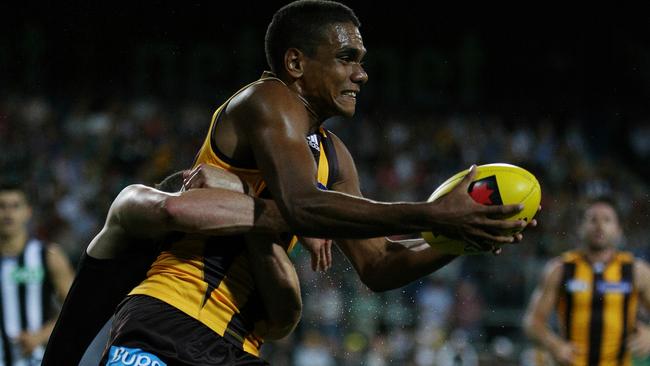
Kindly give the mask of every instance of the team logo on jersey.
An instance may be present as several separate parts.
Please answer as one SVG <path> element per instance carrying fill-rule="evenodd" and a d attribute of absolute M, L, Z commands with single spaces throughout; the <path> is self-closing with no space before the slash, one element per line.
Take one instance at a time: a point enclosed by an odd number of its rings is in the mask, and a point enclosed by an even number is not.
<path fill-rule="evenodd" d="M 109 353 L 108 360 L 106 364 L 108 366 L 165 366 L 167 365 L 156 356 L 141 349 L 137 348 L 130 348 L 118 346 L 111 346 Z"/>
<path fill-rule="evenodd" d="M 473 199 L 475 201 L 484 205 L 503 205 L 502 200 L 500 194 L 498 185 L 496 179 L 494 175 L 472 182 L 469 187 L 468 192 Z"/>
<path fill-rule="evenodd" d="M 627 294 L 632 291 L 632 284 L 626 281 L 624 282 L 612 282 L 598 281 L 596 288 L 599 293 L 618 293 Z"/>
<path fill-rule="evenodd" d="M 567 291 L 572 293 L 577 292 L 584 292 L 589 290 L 589 286 L 586 282 L 581 280 L 573 279 L 574 280 L 569 280 L 566 285 L 566 289 Z"/>
<path fill-rule="evenodd" d="M 320 147 L 318 139 L 318 136 L 315 134 L 313 134 L 306 137 L 308 143 L 311 148 L 317 151 L 320 151 Z"/>
<path fill-rule="evenodd" d="M 19 284 L 26 283 L 24 284 L 35 283 L 42 283 L 44 276 L 44 270 L 42 266 L 36 266 L 32 267 L 18 267 L 14 269 L 11 273 L 11 277 L 15 283 Z"/>

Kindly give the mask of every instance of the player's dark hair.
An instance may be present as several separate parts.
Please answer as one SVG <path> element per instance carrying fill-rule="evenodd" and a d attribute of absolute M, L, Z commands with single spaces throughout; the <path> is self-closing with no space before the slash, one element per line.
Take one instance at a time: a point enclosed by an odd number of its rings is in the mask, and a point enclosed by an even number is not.
<path fill-rule="evenodd" d="M 606 195 L 597 195 L 599 196 L 588 197 L 584 199 L 579 208 L 579 213 L 578 217 L 580 221 L 584 220 L 586 212 L 588 209 L 596 204 L 605 204 L 611 207 L 614 211 L 619 221 L 621 221 L 621 211 L 619 206 L 616 200 L 612 196 Z"/>
<path fill-rule="evenodd" d="M 155 185 L 155 188 L 161 191 L 172 193 L 180 191 L 182 187 L 183 183 L 183 171 L 178 171 L 163 179 L 161 182 Z"/>
<path fill-rule="evenodd" d="M 26 187 L 21 181 L 17 179 L 4 178 L 0 180 L 0 192 L 9 192 L 7 191 L 20 192 L 24 197 L 26 202 L 30 205 L 30 198 Z"/>
<path fill-rule="evenodd" d="M 314 56 L 317 47 L 322 41 L 324 37 L 323 27 L 337 23 L 353 23 L 357 28 L 361 25 L 353 10 L 345 5 L 334 1 L 320 0 L 299 0 L 288 4 L 278 10 L 274 15 L 267 29 L 265 40 L 265 50 L 268 65 L 276 75 L 283 69 L 283 60 L 286 50 L 290 48 L 296 48 L 302 51 L 308 56 Z"/>
<path fill-rule="evenodd" d="M 24 193 L 26 191 L 25 190 L 22 184 L 15 180 L 9 179 L 3 179 L 1 180 L 0 181 L 0 192 L 3 191 L 19 191 Z"/>

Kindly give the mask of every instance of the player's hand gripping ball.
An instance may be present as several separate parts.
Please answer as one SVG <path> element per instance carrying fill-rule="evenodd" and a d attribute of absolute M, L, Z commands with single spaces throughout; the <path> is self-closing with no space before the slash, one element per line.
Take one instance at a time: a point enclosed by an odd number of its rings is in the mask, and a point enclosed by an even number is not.
<path fill-rule="evenodd" d="M 537 212 L 541 201 L 541 189 L 539 183 L 534 175 L 522 168 L 514 165 L 502 163 L 497 163 L 477 166 L 477 171 L 474 181 L 469 185 L 468 193 L 476 202 L 486 205 L 524 204 L 523 210 L 503 219 L 531 221 Z M 485 252 L 485 248 L 478 244 L 454 240 L 441 235 L 437 235 L 431 232 L 423 232 L 422 237 L 432 246 L 446 253 L 459 255 L 468 254 L 481 254 Z M 454 175 L 439 186 L 428 199 L 429 202 L 436 200 L 453 189 L 468 173 L 468 169 Z M 503 235 L 512 235 L 521 232 L 524 228 L 504 231 Z"/>

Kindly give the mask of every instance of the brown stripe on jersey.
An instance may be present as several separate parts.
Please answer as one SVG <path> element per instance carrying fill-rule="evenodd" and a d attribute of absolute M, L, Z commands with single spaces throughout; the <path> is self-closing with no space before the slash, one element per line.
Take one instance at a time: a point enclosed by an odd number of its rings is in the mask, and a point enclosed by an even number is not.
<path fill-rule="evenodd" d="M 564 292 L 564 297 L 565 301 L 566 309 L 563 320 L 566 334 L 566 339 L 570 340 L 572 335 L 571 332 L 571 319 L 573 304 L 573 293 L 569 289 L 569 283 L 573 278 L 575 274 L 576 268 L 576 262 L 565 262 L 563 265 L 563 272 L 562 281 Z"/>
<path fill-rule="evenodd" d="M 633 263 L 626 263 L 621 266 L 621 282 L 630 284 L 629 291 L 625 293 L 624 298 L 621 319 L 623 321 L 623 325 L 619 352 L 617 358 L 620 364 L 622 365 L 626 355 L 627 349 L 626 345 L 628 333 L 628 327 L 630 319 L 630 316 L 637 316 L 634 314 L 630 314 L 630 300 L 632 295 L 634 282 L 633 269 Z"/>
<path fill-rule="evenodd" d="M 243 236 L 223 236 L 221 237 L 211 237 L 206 240 L 203 253 L 204 257 L 203 262 L 203 279 L 208 285 L 204 296 L 202 306 L 204 306 L 214 290 L 218 287 L 230 268 L 235 259 L 243 250 Z"/>
<path fill-rule="evenodd" d="M 328 190 L 332 188 L 332 184 L 339 180 L 339 167 L 337 155 L 332 139 L 327 135 L 322 138 L 323 145 L 329 166 L 329 172 L 327 186 Z M 325 130 L 326 134 L 329 131 Z"/>
<path fill-rule="evenodd" d="M 26 294 L 26 290 L 27 280 L 25 276 L 17 284 L 19 299 L 19 310 L 21 329 L 27 329 L 27 317 Z M 26 270 L 25 265 L 25 251 L 24 249 L 18 258 L 18 269 L 22 271 Z M 45 263 L 42 264 L 45 265 Z"/>
<path fill-rule="evenodd" d="M 253 332 L 255 322 L 264 319 L 264 309 L 262 301 L 258 293 L 255 291 L 241 308 L 239 313 L 234 314 L 229 322 L 223 337 L 243 349 L 244 338 Z"/>
<path fill-rule="evenodd" d="M 603 281 L 603 275 L 602 271 L 594 271 L 593 277 L 592 290 L 591 315 L 589 330 L 589 352 L 588 365 L 598 365 L 600 361 L 601 344 L 602 340 L 603 327 L 604 293 L 599 290 L 599 286 Z"/>

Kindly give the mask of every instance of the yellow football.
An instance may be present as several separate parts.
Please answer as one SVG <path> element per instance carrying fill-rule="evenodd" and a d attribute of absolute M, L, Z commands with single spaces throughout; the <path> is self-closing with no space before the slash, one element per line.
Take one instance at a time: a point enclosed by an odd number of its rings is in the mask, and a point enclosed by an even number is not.
<path fill-rule="evenodd" d="M 477 166 L 477 170 L 475 178 L 468 188 L 468 193 L 476 202 L 487 205 L 493 205 L 524 204 L 523 210 L 505 219 L 531 221 L 537 212 L 541 199 L 541 188 L 538 181 L 534 175 L 522 168 L 514 165 L 502 163 L 497 163 Z M 446 253 L 459 255 L 464 254 L 479 254 L 485 251 L 479 244 L 450 239 L 442 235 L 437 235 L 431 232 L 423 232 L 422 237 L 432 246 Z M 454 175 L 439 186 L 428 199 L 429 202 L 436 200 L 453 189 L 468 173 L 468 169 Z M 507 230 L 503 235 L 512 235 L 524 229 Z"/>

